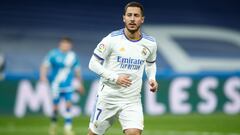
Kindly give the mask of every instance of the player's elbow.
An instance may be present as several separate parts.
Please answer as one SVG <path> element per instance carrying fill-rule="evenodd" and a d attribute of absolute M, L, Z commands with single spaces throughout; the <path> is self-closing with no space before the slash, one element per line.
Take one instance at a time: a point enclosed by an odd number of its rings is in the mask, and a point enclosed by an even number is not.
<path fill-rule="evenodd" d="M 88 68 L 92 71 L 94 71 L 94 63 L 93 58 L 91 58 L 89 63 Z"/>
<path fill-rule="evenodd" d="M 88 67 L 91 71 L 92 69 L 93 65 L 90 60 Z"/>

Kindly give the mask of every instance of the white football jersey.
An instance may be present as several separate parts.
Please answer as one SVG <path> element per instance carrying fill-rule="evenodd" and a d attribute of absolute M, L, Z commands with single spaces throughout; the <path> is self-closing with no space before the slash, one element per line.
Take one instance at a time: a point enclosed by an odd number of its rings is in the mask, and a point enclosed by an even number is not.
<path fill-rule="evenodd" d="M 154 63 L 156 59 L 157 44 L 154 38 L 143 33 L 140 40 L 134 41 L 128 39 L 124 33 L 124 29 L 120 29 L 111 33 L 103 39 L 97 46 L 94 51 L 94 56 L 103 61 L 103 67 L 112 73 L 117 74 L 125 74 L 129 75 L 132 81 L 132 85 L 126 88 L 113 83 L 103 78 L 102 77 L 100 81 L 102 88 L 98 92 L 98 97 L 109 102 L 130 102 L 139 101 L 141 96 L 140 93 L 142 86 L 142 78 L 144 69 L 146 62 L 150 63 Z"/>

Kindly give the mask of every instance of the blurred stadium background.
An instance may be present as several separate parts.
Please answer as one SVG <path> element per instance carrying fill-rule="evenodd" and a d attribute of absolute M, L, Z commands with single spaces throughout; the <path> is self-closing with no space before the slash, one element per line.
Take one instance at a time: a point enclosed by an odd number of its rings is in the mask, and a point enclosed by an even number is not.
<path fill-rule="evenodd" d="M 143 86 L 142 95 L 145 115 L 145 129 L 144 134 L 149 135 L 240 135 L 240 14 L 239 1 L 211 0 L 185 0 L 179 1 L 175 0 L 163 1 L 146 0 L 141 1 L 145 8 L 146 19 L 143 31 L 155 37 L 158 41 L 157 78 L 160 84 L 160 91 L 156 94 L 149 93 L 147 87 Z M 39 66 L 47 51 L 57 46 L 59 38 L 63 36 L 71 36 L 74 41 L 74 51 L 79 55 L 86 92 L 84 96 L 74 95 L 74 106 L 73 113 L 76 117 L 74 122 L 76 134 L 86 134 L 89 116 L 93 107 L 97 85 L 97 76 L 88 70 L 88 62 L 97 43 L 105 36 L 112 31 L 123 27 L 122 18 L 123 7 L 129 1 L 113 1 L 109 0 L 101 1 L 96 0 L 80 1 L 47 1 L 43 0 L 39 1 L 24 0 L 24 1 L 12 0 L 8 1 L 1 1 L 0 8 L 0 79 L 0 135 L 21 135 L 34 134 L 38 135 L 47 134 L 49 122 L 48 117 L 51 113 L 49 94 L 49 88 L 38 82 Z M 122 135 L 119 124 L 117 122 L 107 134 L 112 135 Z"/>

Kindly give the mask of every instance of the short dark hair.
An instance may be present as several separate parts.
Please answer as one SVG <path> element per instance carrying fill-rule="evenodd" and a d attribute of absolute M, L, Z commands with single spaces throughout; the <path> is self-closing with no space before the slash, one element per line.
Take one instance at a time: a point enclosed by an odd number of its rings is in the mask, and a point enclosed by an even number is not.
<path fill-rule="evenodd" d="M 126 5 L 124 9 L 124 14 L 122 15 L 125 15 L 128 7 L 136 7 L 140 8 L 141 12 L 141 15 L 144 16 L 144 9 L 142 4 L 138 2 L 130 2 L 127 4 Z"/>
<path fill-rule="evenodd" d="M 65 36 L 64 38 L 63 36 L 60 40 L 60 42 L 65 42 L 72 43 L 73 41 L 70 37 Z"/>

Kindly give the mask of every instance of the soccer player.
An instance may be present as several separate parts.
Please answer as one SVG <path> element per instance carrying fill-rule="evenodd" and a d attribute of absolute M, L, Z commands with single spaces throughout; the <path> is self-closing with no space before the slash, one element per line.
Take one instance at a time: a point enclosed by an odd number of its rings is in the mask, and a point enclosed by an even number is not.
<path fill-rule="evenodd" d="M 6 65 L 6 61 L 4 56 L 0 51 L 0 81 L 4 79 L 4 70 Z"/>
<path fill-rule="evenodd" d="M 89 63 L 89 68 L 101 77 L 100 82 L 100 87 L 98 91 L 97 99 L 95 109 L 90 121 L 88 135 L 103 135 L 109 127 L 113 124 L 115 117 L 119 119 L 123 132 L 127 135 L 140 135 L 144 127 L 143 120 L 143 114 L 140 93 L 142 85 L 142 79 L 144 67 L 148 78 L 150 89 L 153 93 L 157 91 L 158 85 L 155 79 L 156 69 L 156 62 L 155 64 L 157 47 L 155 38 L 141 32 L 140 28 L 144 21 L 144 12 L 143 7 L 140 3 L 134 2 L 130 2 L 125 7 L 123 17 L 123 21 L 125 25 L 125 28 L 112 32 L 102 40 L 96 47 Z"/>
<path fill-rule="evenodd" d="M 45 58 L 40 69 L 40 80 L 44 82 L 48 82 L 48 80 L 47 75 L 50 68 L 52 72 L 50 81 L 51 83 L 51 92 L 53 100 L 53 114 L 51 119 L 51 123 L 49 133 L 52 134 L 56 134 L 56 126 L 57 120 L 58 106 L 60 99 L 64 99 L 66 103 L 66 114 L 65 118 L 64 131 L 66 135 L 71 135 L 73 134 L 72 127 L 72 123 L 71 108 L 72 104 L 71 100 L 74 89 L 72 84 L 73 78 L 77 78 L 80 84 L 78 90 L 81 93 L 85 92 L 83 86 L 81 82 L 79 61 L 76 54 L 71 50 L 72 48 L 72 40 L 68 37 L 64 37 L 60 40 L 59 44 L 59 48 L 51 50 Z"/>

